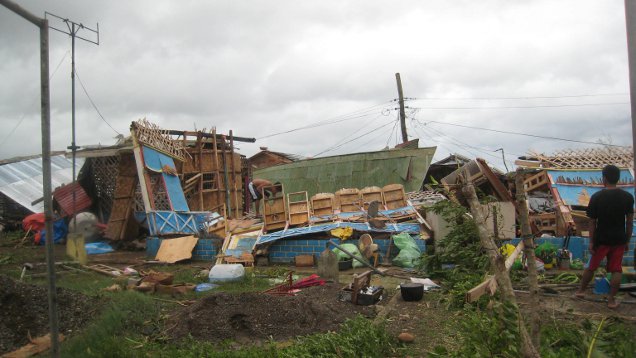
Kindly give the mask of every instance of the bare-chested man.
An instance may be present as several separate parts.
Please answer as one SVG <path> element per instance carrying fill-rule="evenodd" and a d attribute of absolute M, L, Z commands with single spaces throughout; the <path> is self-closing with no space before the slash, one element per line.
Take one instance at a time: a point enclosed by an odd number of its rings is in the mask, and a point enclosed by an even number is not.
<path fill-rule="evenodd" d="M 275 196 L 279 191 L 280 182 L 272 183 L 266 179 L 262 179 L 254 178 L 248 185 L 249 192 L 251 197 L 254 202 L 256 215 L 258 218 L 260 215 L 260 203 L 262 198 L 263 188 L 269 187 L 263 191 L 266 197 Z"/>

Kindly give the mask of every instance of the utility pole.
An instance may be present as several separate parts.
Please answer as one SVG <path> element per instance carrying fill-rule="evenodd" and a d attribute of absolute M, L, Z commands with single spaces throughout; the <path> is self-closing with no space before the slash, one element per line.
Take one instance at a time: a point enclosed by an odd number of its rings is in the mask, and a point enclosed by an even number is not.
<path fill-rule="evenodd" d="M 45 12 L 45 18 L 48 16 L 58 19 L 65 23 L 68 31 L 52 27 L 49 28 L 68 35 L 71 37 L 72 51 L 72 66 L 71 70 L 72 94 L 72 139 L 71 146 L 66 148 L 72 150 L 72 183 L 74 184 L 76 180 L 76 152 L 80 147 L 76 145 L 76 128 L 75 105 L 75 39 L 77 38 L 95 44 L 99 46 L 99 25 L 94 29 L 88 28 L 81 23 L 77 23 L 65 18 L 63 18 L 49 12 Z M 97 41 L 84 38 L 76 34 L 83 29 L 84 29 L 97 35 Z M 77 229 L 75 220 L 76 202 L 76 191 L 72 190 L 73 222 L 75 229 Z"/>
<path fill-rule="evenodd" d="M 633 151 L 636 150 L 636 0 L 625 0 L 625 9 L 626 23 L 627 41 L 628 63 L 629 75 L 630 91 L 631 113 L 632 131 Z M 634 170 L 636 170 L 636 153 L 634 156 Z M 636 179 L 634 182 L 634 194 L 636 197 Z"/>
<path fill-rule="evenodd" d="M 406 126 L 405 110 L 403 93 L 401 80 L 399 72 L 395 74 L 396 79 L 399 98 L 400 112 L 400 116 L 401 130 L 403 143 L 408 141 L 407 131 Z"/>
<path fill-rule="evenodd" d="M 51 166 L 50 135 L 50 94 L 49 71 L 49 29 L 48 20 L 40 18 L 27 11 L 19 5 L 9 0 L 0 0 L 0 4 L 4 6 L 38 27 L 40 31 L 40 59 L 41 105 L 41 126 L 43 189 L 45 221 L 46 243 L 46 255 L 48 286 L 49 323 L 50 327 L 51 351 L 51 357 L 59 357 L 59 337 L 58 314 L 55 275 L 55 268 L 53 222 Z"/>

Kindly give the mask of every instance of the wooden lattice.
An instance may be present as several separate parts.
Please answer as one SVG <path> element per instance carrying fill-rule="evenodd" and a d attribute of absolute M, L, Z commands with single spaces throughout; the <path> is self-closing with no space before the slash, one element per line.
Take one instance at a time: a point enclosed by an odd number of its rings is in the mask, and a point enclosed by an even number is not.
<path fill-rule="evenodd" d="M 95 186 L 96 194 L 99 199 L 99 208 L 100 212 L 103 217 L 109 217 L 111 212 L 116 186 L 116 181 L 119 170 L 119 155 L 112 156 L 91 158 L 92 174 L 92 178 Z"/>
<path fill-rule="evenodd" d="M 567 149 L 558 151 L 549 156 L 533 152 L 528 154 L 532 157 L 537 158 L 540 162 L 542 168 L 565 169 L 599 169 L 609 164 L 615 165 L 621 168 L 633 168 L 633 152 L 632 147 L 622 147 L 615 146 L 611 147 L 576 149 Z"/>
<path fill-rule="evenodd" d="M 162 129 L 155 124 L 150 122 L 145 118 L 144 118 L 132 123 L 132 129 L 134 129 L 134 134 L 138 142 L 181 161 L 185 161 L 189 155 L 186 151 L 181 141 L 173 140 L 170 136 L 169 131 Z"/>

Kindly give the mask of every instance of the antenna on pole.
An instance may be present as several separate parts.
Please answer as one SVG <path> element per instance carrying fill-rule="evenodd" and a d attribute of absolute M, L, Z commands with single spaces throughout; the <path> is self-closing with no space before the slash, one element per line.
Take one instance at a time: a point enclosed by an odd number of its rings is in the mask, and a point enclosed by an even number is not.
<path fill-rule="evenodd" d="M 53 26 L 48 26 L 52 29 L 61 33 L 69 35 L 71 38 L 72 50 L 72 67 L 71 71 L 72 93 L 72 138 L 71 145 L 66 148 L 72 150 L 72 183 L 76 183 L 76 152 L 80 147 L 76 145 L 76 131 L 75 100 L 75 39 L 77 38 L 99 46 L 99 25 L 98 22 L 95 29 L 89 28 L 81 23 L 77 23 L 66 18 L 61 17 L 45 11 L 45 18 L 48 19 L 50 17 L 58 20 L 66 24 L 67 29 L 60 29 Z M 76 207 L 76 193 L 74 189 L 72 192 L 73 220 L 74 227 L 76 227 L 75 215 Z M 92 35 L 97 36 L 95 40 L 80 36 L 78 33 L 83 30 L 85 30 Z"/>
<path fill-rule="evenodd" d="M 500 151 L 501 151 L 502 155 L 502 159 L 504 166 L 505 167 L 507 172 L 509 172 L 509 170 L 507 166 L 505 157 L 504 148 L 502 147 L 503 148 L 496 149 L 495 152 Z"/>

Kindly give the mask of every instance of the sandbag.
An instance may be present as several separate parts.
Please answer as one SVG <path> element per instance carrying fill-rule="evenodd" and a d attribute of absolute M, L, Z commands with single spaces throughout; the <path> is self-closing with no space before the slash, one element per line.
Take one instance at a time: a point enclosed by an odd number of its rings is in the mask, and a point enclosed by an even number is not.
<path fill-rule="evenodd" d="M 338 258 L 338 261 L 353 260 L 352 264 L 353 268 L 365 266 L 358 261 L 353 259 L 338 248 L 334 248 L 332 251 L 335 253 Z M 363 257 L 358 248 L 355 244 L 347 243 L 343 244 L 338 245 L 359 259 L 364 260 Z"/>
<path fill-rule="evenodd" d="M 245 270 L 242 264 L 217 264 L 211 268 L 208 277 L 210 283 L 218 282 L 222 282 L 235 281 L 239 280 L 243 278 L 245 274 Z"/>
<path fill-rule="evenodd" d="M 420 262 L 421 252 L 415 241 L 408 232 L 404 232 L 399 234 L 392 236 L 393 241 L 400 251 L 396 257 L 392 259 L 392 263 L 397 266 L 408 268 L 412 268 L 418 266 Z"/>

